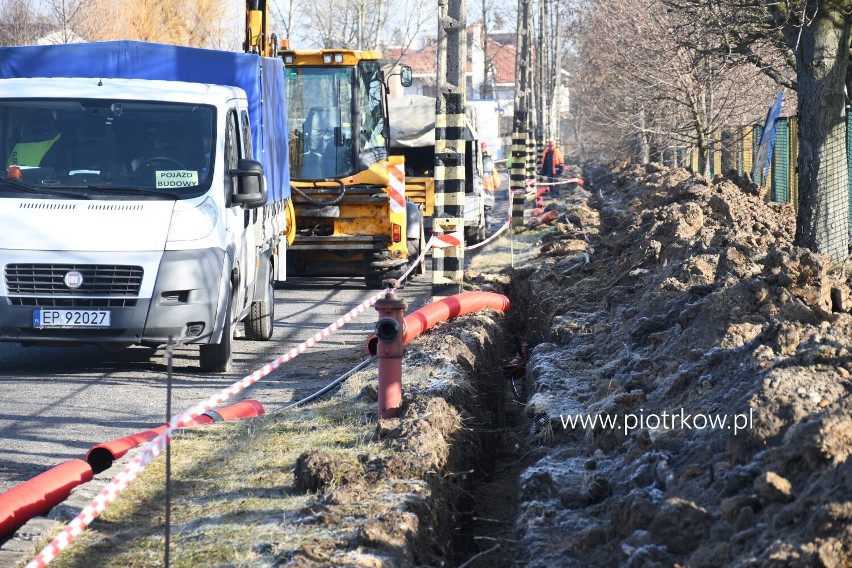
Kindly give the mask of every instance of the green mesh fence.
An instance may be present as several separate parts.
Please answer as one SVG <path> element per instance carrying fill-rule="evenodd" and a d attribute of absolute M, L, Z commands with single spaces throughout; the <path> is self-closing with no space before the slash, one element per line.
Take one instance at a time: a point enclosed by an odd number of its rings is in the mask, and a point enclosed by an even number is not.
<path fill-rule="evenodd" d="M 763 130 L 763 127 L 759 125 L 755 125 L 752 129 L 752 145 L 753 151 L 752 162 L 749 167 L 749 172 L 751 173 L 755 165 L 754 161 L 757 155 Z M 759 171 L 757 176 L 755 176 L 753 181 L 759 185 L 763 184 L 762 183 L 763 170 Z"/>
<path fill-rule="evenodd" d="M 738 169 L 737 150 L 735 135 L 730 129 L 724 129 L 721 134 L 721 152 L 720 165 L 721 169 L 720 173 L 723 175 L 731 170 Z"/>
<path fill-rule="evenodd" d="M 852 231 L 852 114 L 851 109 L 847 107 L 846 118 L 846 145 L 847 167 L 849 191 L 848 199 L 849 203 L 849 210 L 847 215 L 848 219 L 847 223 L 850 231 Z"/>
<path fill-rule="evenodd" d="M 790 150 L 790 131 L 788 118 L 779 118 L 776 127 L 775 140 L 772 158 L 772 166 L 771 177 L 772 181 L 771 190 L 771 200 L 780 203 L 788 203 L 790 199 L 789 186 Z"/>

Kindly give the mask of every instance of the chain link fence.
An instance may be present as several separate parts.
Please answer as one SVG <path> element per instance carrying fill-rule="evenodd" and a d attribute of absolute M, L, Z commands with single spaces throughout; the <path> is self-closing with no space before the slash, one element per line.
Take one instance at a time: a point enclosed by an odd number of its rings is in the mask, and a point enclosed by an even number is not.
<path fill-rule="evenodd" d="M 798 209 L 798 178 L 797 173 L 798 147 L 798 121 L 796 117 L 780 117 L 777 123 L 775 142 L 768 175 L 765 180 L 758 179 L 767 189 L 769 199 L 774 202 L 791 204 L 794 208 Z M 763 128 L 759 123 L 722 130 L 721 137 L 710 142 L 710 176 L 723 175 L 730 170 L 736 170 L 739 174 L 752 173 L 756 154 Z M 846 117 L 846 147 L 849 188 L 844 194 L 849 204 L 848 224 L 852 231 L 852 112 Z M 675 150 L 678 166 L 700 172 L 703 168 L 698 162 L 698 153 L 697 148 L 682 144 Z M 837 164 L 827 163 L 828 168 L 841 167 Z M 837 155 L 834 151 L 828 155 Z"/>

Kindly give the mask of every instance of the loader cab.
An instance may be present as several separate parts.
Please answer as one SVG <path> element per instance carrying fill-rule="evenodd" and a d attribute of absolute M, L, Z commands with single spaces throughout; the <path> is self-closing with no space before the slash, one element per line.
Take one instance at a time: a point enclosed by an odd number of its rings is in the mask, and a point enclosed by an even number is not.
<path fill-rule="evenodd" d="M 362 171 L 388 155 L 387 112 L 385 89 L 377 54 L 375 58 L 363 57 L 364 52 L 322 50 L 306 52 L 282 51 L 285 67 L 291 172 L 291 178 L 296 181 L 310 181 L 342 178 Z"/>

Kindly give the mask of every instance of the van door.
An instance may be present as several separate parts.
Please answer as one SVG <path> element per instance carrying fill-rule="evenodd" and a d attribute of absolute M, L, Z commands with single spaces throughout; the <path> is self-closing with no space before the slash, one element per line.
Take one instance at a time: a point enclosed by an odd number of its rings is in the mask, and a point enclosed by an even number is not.
<path fill-rule="evenodd" d="M 241 141 L 239 116 L 236 108 L 228 111 L 226 119 L 225 142 L 225 183 L 227 211 L 227 236 L 229 249 L 232 253 L 233 268 L 236 272 L 235 285 L 233 292 L 233 314 L 236 320 L 240 320 L 248 299 L 247 295 L 249 289 L 247 280 L 249 271 L 254 272 L 254 261 L 248 257 L 253 247 L 249 247 L 249 238 L 253 239 L 252 231 L 247 230 L 250 220 L 250 212 L 238 205 L 232 204 L 231 197 L 235 190 L 236 178 L 230 175 L 230 171 L 237 168 L 244 151 L 244 145 Z M 253 286 L 253 275 L 251 278 Z"/>
<path fill-rule="evenodd" d="M 243 224 L 244 232 L 243 237 L 244 255 L 242 265 L 244 269 L 243 280 L 245 293 L 243 306 L 248 310 L 252 301 L 257 271 L 258 237 L 256 227 L 262 220 L 261 208 L 243 209 Z M 241 158 L 253 159 L 252 141 L 248 110 L 246 101 L 240 101 L 239 107 L 239 134 Z"/>

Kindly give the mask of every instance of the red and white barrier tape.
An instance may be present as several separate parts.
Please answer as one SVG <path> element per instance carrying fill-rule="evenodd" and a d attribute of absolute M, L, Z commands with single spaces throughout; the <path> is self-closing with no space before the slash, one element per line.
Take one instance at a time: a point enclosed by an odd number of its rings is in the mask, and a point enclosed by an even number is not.
<path fill-rule="evenodd" d="M 44 547 L 34 559 L 27 564 L 26 568 L 42 568 L 46 566 L 97 518 L 110 503 L 115 500 L 149 463 L 155 459 L 165 448 L 172 431 L 186 424 L 193 418 L 213 408 L 269 374 L 282 364 L 291 360 L 354 319 L 386 294 L 388 290 L 382 290 L 298 346 L 256 371 L 194 406 L 188 410 L 173 417 L 165 431 L 147 443 L 137 455 L 48 545 Z"/>
<path fill-rule="evenodd" d="M 429 245 L 435 248 L 445 248 L 462 245 L 464 241 L 463 232 L 457 232 L 441 234 L 434 234 L 429 241 Z"/>
<path fill-rule="evenodd" d="M 482 241 L 471 246 L 467 247 L 467 250 L 474 250 L 478 248 L 482 247 L 496 239 L 502 232 L 509 228 L 511 222 L 506 222 L 493 234 L 489 237 Z"/>
<path fill-rule="evenodd" d="M 536 185 L 540 187 L 545 186 L 564 185 L 570 183 L 576 183 L 580 185 L 584 185 L 584 182 L 582 178 L 574 177 L 572 178 L 566 178 L 556 182 L 536 182 L 535 186 Z"/>

